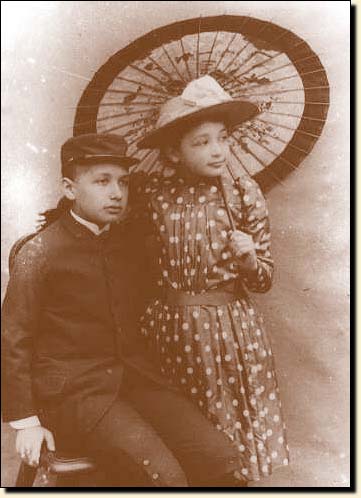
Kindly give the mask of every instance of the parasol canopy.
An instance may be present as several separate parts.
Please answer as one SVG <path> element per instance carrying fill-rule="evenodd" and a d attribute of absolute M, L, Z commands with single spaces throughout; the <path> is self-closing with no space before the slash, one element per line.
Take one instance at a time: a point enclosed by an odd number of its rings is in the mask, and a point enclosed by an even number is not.
<path fill-rule="evenodd" d="M 74 135 L 93 132 L 120 133 L 128 143 L 128 153 L 141 161 L 138 167 L 145 171 L 151 172 L 161 168 L 158 150 L 138 150 L 136 144 L 153 129 L 158 117 L 160 105 L 172 97 L 179 95 L 190 81 L 208 73 L 233 97 L 257 104 L 261 112 L 235 129 L 230 137 L 233 173 L 245 172 L 256 179 L 263 189 L 267 189 L 297 168 L 303 159 L 309 154 L 321 133 L 326 120 L 329 104 L 329 86 L 326 72 L 318 56 L 307 43 L 291 31 L 272 23 L 247 16 L 234 16 L 225 15 L 184 20 L 156 29 L 136 40 L 112 56 L 94 75 L 84 92 L 78 104 L 74 124 Z"/>

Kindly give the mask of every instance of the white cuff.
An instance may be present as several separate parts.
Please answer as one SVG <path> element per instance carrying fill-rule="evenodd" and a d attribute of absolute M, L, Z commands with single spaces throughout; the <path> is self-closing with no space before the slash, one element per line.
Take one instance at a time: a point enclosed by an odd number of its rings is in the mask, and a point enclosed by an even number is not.
<path fill-rule="evenodd" d="M 39 426 L 41 425 L 38 417 L 36 416 L 31 416 L 29 417 L 9 422 L 10 426 L 15 429 L 18 430 L 34 427 Z"/>

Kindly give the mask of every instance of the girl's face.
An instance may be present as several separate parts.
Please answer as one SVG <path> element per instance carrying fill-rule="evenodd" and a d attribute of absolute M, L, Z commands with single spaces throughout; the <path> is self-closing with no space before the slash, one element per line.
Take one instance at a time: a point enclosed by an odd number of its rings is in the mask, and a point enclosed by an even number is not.
<path fill-rule="evenodd" d="M 220 122 L 203 122 L 184 134 L 177 148 L 173 148 L 169 151 L 168 155 L 171 161 L 176 165 L 185 168 L 185 172 L 200 176 L 211 177 L 215 177 L 221 175 L 222 171 L 225 167 L 229 152 L 228 132 L 224 124 Z"/>

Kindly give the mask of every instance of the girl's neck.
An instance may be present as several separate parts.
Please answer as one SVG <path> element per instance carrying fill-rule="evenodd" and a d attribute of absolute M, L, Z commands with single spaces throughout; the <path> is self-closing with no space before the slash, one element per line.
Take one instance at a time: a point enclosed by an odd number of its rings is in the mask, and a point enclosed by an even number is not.
<path fill-rule="evenodd" d="M 179 165 L 176 170 L 178 176 L 184 179 L 184 181 L 188 184 L 213 184 L 218 182 L 217 177 L 203 176 L 196 174 L 191 171 L 187 167 L 183 165 Z"/>

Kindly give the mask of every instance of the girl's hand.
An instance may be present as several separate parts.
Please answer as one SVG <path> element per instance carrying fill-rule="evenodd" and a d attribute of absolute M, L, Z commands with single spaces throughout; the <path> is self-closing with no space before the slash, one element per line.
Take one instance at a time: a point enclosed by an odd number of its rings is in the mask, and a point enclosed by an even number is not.
<path fill-rule="evenodd" d="M 255 245 L 251 236 L 239 230 L 234 230 L 229 236 L 229 246 L 232 253 L 239 261 L 238 262 L 242 269 L 248 271 L 255 271 L 257 268 L 257 257 L 255 247 Z"/>
<path fill-rule="evenodd" d="M 34 467 L 38 466 L 40 457 L 41 448 L 43 441 L 46 441 L 49 451 L 55 451 L 55 445 L 53 436 L 51 432 L 43 427 L 39 426 L 17 430 L 16 441 L 16 449 L 22 460 L 29 465 Z"/>

